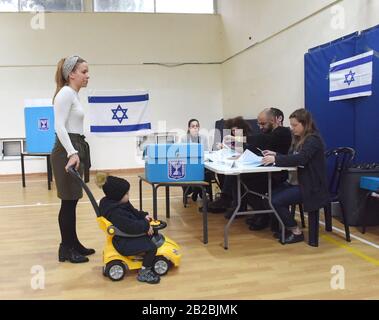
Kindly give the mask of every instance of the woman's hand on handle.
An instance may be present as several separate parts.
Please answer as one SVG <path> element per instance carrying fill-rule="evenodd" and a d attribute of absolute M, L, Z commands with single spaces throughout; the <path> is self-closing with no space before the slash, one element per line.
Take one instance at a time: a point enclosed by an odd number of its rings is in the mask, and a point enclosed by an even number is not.
<path fill-rule="evenodd" d="M 74 166 L 77 171 L 79 168 L 80 163 L 80 159 L 78 155 L 79 154 L 72 154 L 69 159 L 65 168 L 66 172 L 68 172 L 68 168 Z"/>

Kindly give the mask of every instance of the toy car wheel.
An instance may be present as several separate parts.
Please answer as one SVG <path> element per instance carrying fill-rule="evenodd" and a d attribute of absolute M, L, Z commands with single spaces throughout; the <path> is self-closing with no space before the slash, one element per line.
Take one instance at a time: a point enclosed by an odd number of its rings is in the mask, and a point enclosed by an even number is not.
<path fill-rule="evenodd" d="M 157 257 L 153 265 L 153 270 L 157 275 L 162 276 L 168 273 L 171 264 L 166 258 L 162 257 Z"/>
<path fill-rule="evenodd" d="M 123 279 L 126 273 L 126 268 L 123 262 L 118 260 L 115 260 L 108 263 L 105 268 L 105 275 L 109 277 L 112 281 L 119 281 Z"/>

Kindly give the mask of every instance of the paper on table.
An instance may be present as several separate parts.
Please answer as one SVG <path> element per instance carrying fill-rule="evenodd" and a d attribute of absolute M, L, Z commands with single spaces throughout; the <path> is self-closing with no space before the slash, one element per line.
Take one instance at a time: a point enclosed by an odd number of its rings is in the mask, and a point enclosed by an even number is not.
<path fill-rule="evenodd" d="M 208 161 L 215 162 L 224 162 L 230 160 L 235 161 L 231 159 L 231 158 L 235 156 L 239 156 L 239 153 L 238 153 L 233 150 L 229 149 L 221 149 L 221 150 L 205 153 L 204 152 L 205 161 L 210 160 Z"/>
<path fill-rule="evenodd" d="M 222 149 L 215 152 L 205 154 L 205 159 L 216 163 L 229 168 L 241 168 L 247 166 L 252 167 L 257 167 L 262 165 L 262 158 L 253 153 L 249 150 L 247 150 L 241 155 L 233 150 L 227 149 Z M 233 158 L 239 156 L 238 160 Z"/>
<path fill-rule="evenodd" d="M 235 166 L 239 167 L 246 166 L 256 166 L 254 167 L 260 166 L 262 165 L 262 161 L 263 157 L 258 156 L 254 153 L 249 150 L 245 150 L 245 152 L 236 160 L 235 161 Z"/>

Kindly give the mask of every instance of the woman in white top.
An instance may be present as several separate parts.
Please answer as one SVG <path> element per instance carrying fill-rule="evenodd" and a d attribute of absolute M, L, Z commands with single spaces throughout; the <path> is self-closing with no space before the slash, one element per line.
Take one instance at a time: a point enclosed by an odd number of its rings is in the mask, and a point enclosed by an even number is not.
<path fill-rule="evenodd" d="M 209 149 L 207 136 L 199 134 L 200 126 L 199 121 L 196 119 L 191 119 L 190 121 L 189 119 L 187 133 L 186 135 L 182 137 L 181 142 L 184 143 L 198 143 L 203 145 L 204 151 L 208 151 Z"/>
<path fill-rule="evenodd" d="M 189 119 L 188 125 L 187 134 L 181 138 L 181 143 L 195 143 L 202 144 L 204 151 L 208 151 L 209 149 L 207 136 L 199 134 L 200 126 L 198 119 Z M 199 195 L 202 197 L 202 192 L 201 188 L 195 187 L 183 187 L 183 192 L 184 190 L 185 195 L 191 195 L 192 201 L 196 201 Z M 214 175 L 206 170 L 205 173 L 205 181 L 210 182 Z M 209 192 L 210 187 L 207 187 L 207 192 Z"/>
<path fill-rule="evenodd" d="M 88 249 L 83 246 L 78 239 L 76 232 L 76 208 L 78 201 L 82 196 L 82 188 L 67 172 L 68 168 L 74 166 L 81 174 L 85 173 L 85 181 L 88 182 L 89 178 L 89 170 L 90 164 L 89 147 L 84 138 L 83 133 L 83 129 L 84 111 L 79 99 L 78 93 L 81 88 L 86 87 L 89 79 L 88 69 L 88 65 L 86 61 L 78 56 L 71 56 L 60 60 L 58 64 L 55 78 L 57 86 L 53 100 L 54 108 L 56 139 L 51 158 L 52 167 L 55 179 L 58 197 L 61 199 L 61 206 L 59 214 L 59 224 L 62 241 L 59 248 L 59 261 L 62 262 L 67 260 L 73 263 L 80 263 L 89 261 L 86 256 L 95 253 L 95 249 Z"/>

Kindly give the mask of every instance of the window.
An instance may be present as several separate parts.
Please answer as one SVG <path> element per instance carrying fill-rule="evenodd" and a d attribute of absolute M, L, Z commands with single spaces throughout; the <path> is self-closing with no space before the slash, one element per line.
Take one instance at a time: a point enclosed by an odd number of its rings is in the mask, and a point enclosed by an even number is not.
<path fill-rule="evenodd" d="M 146 12 L 169 13 L 207 13 L 214 14 L 214 0 L 94 0 L 94 12 Z"/>
<path fill-rule="evenodd" d="M 93 0 L 93 12 L 137 12 L 160 13 L 198 13 L 213 14 L 215 9 L 214 6 L 214 0 Z M 0 12 L 39 11 L 49 11 L 58 12 L 56 11 L 80 12 L 84 12 L 84 0 L 0 0 Z"/>
<path fill-rule="evenodd" d="M 83 5 L 82 0 L 68 0 L 64 1 L 58 0 L 20 0 L 20 11 L 31 11 L 42 8 L 46 11 L 66 11 L 79 12 L 83 11 Z"/>
<path fill-rule="evenodd" d="M 205 13 L 214 14 L 214 0 L 156 0 L 156 12 L 165 13 Z"/>
<path fill-rule="evenodd" d="M 94 11 L 97 12 L 154 12 L 154 0 L 94 0 Z"/>
<path fill-rule="evenodd" d="M 0 0 L 0 12 L 17 12 L 18 10 L 18 0 Z"/>
<path fill-rule="evenodd" d="M 7 12 L 30 11 L 41 10 L 48 11 L 60 11 L 79 12 L 84 11 L 83 0 L 68 0 L 64 1 L 60 0 L 0 0 L 0 12 Z"/>

